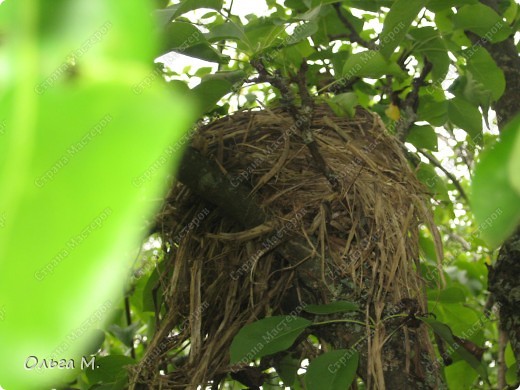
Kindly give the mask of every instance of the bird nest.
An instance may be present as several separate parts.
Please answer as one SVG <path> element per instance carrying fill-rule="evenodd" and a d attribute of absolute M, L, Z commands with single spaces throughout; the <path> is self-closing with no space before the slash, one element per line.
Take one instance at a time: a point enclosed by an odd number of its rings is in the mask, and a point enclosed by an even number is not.
<path fill-rule="evenodd" d="M 157 218 L 157 224 L 163 243 L 165 254 L 157 286 L 159 292 L 156 330 L 139 365 L 133 368 L 133 381 L 154 388 L 195 388 L 216 383 L 239 368 L 229 366 L 229 348 L 234 336 L 246 324 L 266 316 L 289 312 L 301 303 L 327 303 L 337 299 L 350 300 L 361 304 L 363 321 L 378 323 L 386 311 L 406 299 L 415 299 L 422 311 L 426 311 L 422 290 L 424 286 L 418 270 L 419 227 L 422 222 L 436 235 L 429 211 L 425 189 L 418 181 L 405 156 L 402 144 L 386 131 L 385 126 L 377 115 L 358 108 L 353 118 L 337 117 L 327 106 L 317 105 L 314 110 L 310 127 L 315 145 L 327 169 L 328 175 L 320 168 L 307 140 L 303 139 L 291 115 L 281 108 L 239 112 L 200 127 L 192 139 L 192 147 L 213 166 L 196 172 L 197 185 L 174 184 Z M 370 356 L 369 348 L 379 356 L 386 330 L 380 327 L 371 335 L 365 356 Z M 377 379 L 383 370 L 381 360 L 372 356 L 367 364 L 367 371 Z"/>

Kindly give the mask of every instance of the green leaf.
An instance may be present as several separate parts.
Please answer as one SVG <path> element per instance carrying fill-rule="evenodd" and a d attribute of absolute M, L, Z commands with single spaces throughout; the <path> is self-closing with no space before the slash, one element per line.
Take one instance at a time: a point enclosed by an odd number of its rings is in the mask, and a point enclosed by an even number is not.
<path fill-rule="evenodd" d="M 509 0 L 509 5 L 505 11 L 503 13 L 504 19 L 506 20 L 508 24 L 512 25 L 515 21 L 516 18 L 518 14 L 519 6 L 516 1 L 511 0 L 510 2 Z"/>
<path fill-rule="evenodd" d="M 515 363 L 513 364 L 512 364 L 507 367 L 506 376 L 507 383 L 512 386 L 517 385 L 518 381 L 517 370 L 517 364 Z"/>
<path fill-rule="evenodd" d="M 165 24 L 171 21 L 181 15 L 190 11 L 202 8 L 207 8 L 211 9 L 218 10 L 222 9 L 223 4 L 223 0 L 181 0 L 179 4 L 172 5 L 164 9 L 158 10 L 155 11 L 157 17 Z"/>
<path fill-rule="evenodd" d="M 430 326 L 434 332 L 444 340 L 448 344 L 446 349 L 451 348 L 458 355 L 463 359 L 484 379 L 488 382 L 488 377 L 487 372 L 483 364 L 477 360 L 475 356 L 469 352 L 464 348 L 455 342 L 451 329 L 445 324 L 433 319 L 429 318 L 421 318 L 421 320 Z"/>
<path fill-rule="evenodd" d="M 423 148 L 428 149 L 433 151 L 437 151 L 438 149 L 437 135 L 434 130 L 432 126 L 428 125 L 413 125 L 409 132 L 406 140 L 412 144 L 417 148 Z"/>
<path fill-rule="evenodd" d="M 341 390 L 348 389 L 354 380 L 359 361 L 359 353 L 352 349 L 341 349 L 327 352 L 319 356 L 310 362 L 305 376 L 306 390 L 320 390 L 324 389 L 331 390 Z"/>
<path fill-rule="evenodd" d="M 183 22 L 176 22 L 169 24 L 165 30 L 165 42 L 168 48 L 172 50 L 183 50 L 188 47 L 200 44 L 206 44 L 208 43 L 201 31 L 191 23 Z"/>
<path fill-rule="evenodd" d="M 200 109 L 199 110 L 199 115 L 209 112 L 213 108 L 214 108 L 218 101 L 233 90 L 233 84 L 226 79 L 211 79 L 202 82 L 192 90 L 196 99 L 198 100 Z"/>
<path fill-rule="evenodd" d="M 428 291 L 428 300 L 436 302 L 451 303 L 462 303 L 466 301 L 466 296 L 463 290 L 457 287 L 448 287 L 441 290 Z"/>
<path fill-rule="evenodd" d="M 314 34 L 318 29 L 318 24 L 313 21 L 305 23 L 296 26 L 292 34 L 287 39 L 287 44 L 294 44 L 299 42 Z"/>
<path fill-rule="evenodd" d="M 128 372 L 125 367 L 129 365 L 135 364 L 135 360 L 129 357 L 121 355 L 108 355 L 108 356 L 96 358 L 95 361 L 96 369 L 91 369 L 89 368 L 85 369 L 86 375 L 91 385 L 92 384 L 104 383 L 106 384 L 115 382 L 123 378 L 128 376 Z M 87 360 L 91 361 L 88 357 Z"/>
<path fill-rule="evenodd" d="M 291 356 L 291 354 L 286 354 L 275 366 L 276 371 L 280 377 L 283 382 L 285 386 L 292 386 L 296 379 L 298 370 L 300 369 L 300 359 L 297 359 Z"/>
<path fill-rule="evenodd" d="M 467 330 L 480 321 L 482 321 L 482 313 L 468 305 L 462 305 L 459 303 L 451 303 L 443 302 L 443 304 L 437 306 L 438 311 L 437 314 L 437 320 L 446 323 L 449 321 L 451 331 L 455 334 L 460 334 L 464 335 Z M 483 330 L 482 325 L 472 331 L 472 339 L 476 339 L 482 334 Z M 455 275 L 454 273 L 464 274 L 464 271 L 453 270 L 453 272 L 451 276 L 456 278 L 461 275 Z M 458 359 L 459 355 L 454 357 Z"/>
<path fill-rule="evenodd" d="M 505 90 L 505 79 L 503 71 L 499 68 L 487 50 L 480 46 L 476 48 L 472 48 L 465 52 L 465 56 L 467 59 L 467 68 L 474 77 L 476 81 L 482 85 L 485 90 L 491 92 L 492 101 L 496 101 L 501 97 Z"/>
<path fill-rule="evenodd" d="M 468 370 L 467 365 L 464 361 L 457 361 L 452 364 L 443 368 L 446 376 L 446 383 L 449 383 L 450 388 L 457 389 L 471 389 L 478 378 L 478 373 L 473 370 Z"/>
<path fill-rule="evenodd" d="M 377 12 L 381 11 L 381 7 L 385 7 L 390 8 L 393 4 L 395 0 L 344 0 L 343 3 L 348 6 L 359 9 L 368 11 Z"/>
<path fill-rule="evenodd" d="M 190 23 L 182 22 L 169 23 L 164 32 L 164 40 L 165 50 L 174 51 L 178 53 L 190 56 L 211 62 L 226 63 L 229 61 L 229 57 L 223 55 L 213 47 L 210 44 L 199 29 Z"/>
<path fill-rule="evenodd" d="M 380 38 L 381 54 L 388 59 L 405 36 L 411 24 L 423 7 L 427 4 L 428 0 L 417 0 L 413 1 L 405 0 L 396 0 L 385 17 L 383 28 Z"/>
<path fill-rule="evenodd" d="M 460 97 L 456 97 L 448 101 L 448 118 L 454 125 L 466 131 L 475 143 L 480 144 L 482 139 L 482 116 L 478 108 Z"/>
<path fill-rule="evenodd" d="M 296 44 L 285 47 L 280 50 L 277 49 L 271 54 L 274 59 L 273 65 L 278 66 L 282 68 L 289 68 L 293 70 L 293 71 L 297 71 L 300 67 L 304 58 L 306 58 L 316 52 L 315 51 L 307 40 L 303 40 Z"/>
<path fill-rule="evenodd" d="M 484 85 L 478 81 L 472 73 L 468 70 L 466 70 L 466 74 L 458 77 L 449 88 L 449 92 L 453 93 L 457 97 L 462 98 L 476 107 L 480 106 L 485 114 L 488 112 L 492 99 L 492 95 L 490 91 L 484 87 Z"/>
<path fill-rule="evenodd" d="M 204 35 L 208 42 L 215 42 L 223 40 L 234 40 L 238 41 L 246 38 L 245 32 L 243 26 L 238 24 L 234 22 L 228 22 L 212 27 L 210 31 Z"/>
<path fill-rule="evenodd" d="M 335 3 L 338 1 L 336 0 L 311 0 L 309 9 L 310 8 L 317 7 L 317 6 L 322 5 L 330 4 Z"/>
<path fill-rule="evenodd" d="M 502 132 L 499 140 L 492 149 L 484 151 L 479 162 L 476 167 L 472 183 L 472 191 L 470 199 L 471 206 L 482 237 L 494 249 L 513 232 L 520 221 L 520 195 L 513 186 L 511 178 L 518 174 L 518 158 L 513 151 L 517 144 L 520 125 L 520 115 L 506 126 Z M 510 165 L 512 160 L 514 165 Z"/>
<path fill-rule="evenodd" d="M 414 28 L 410 29 L 408 33 L 414 40 L 413 51 L 412 53 L 418 57 L 426 56 L 433 66 L 431 73 L 432 73 L 432 79 L 434 83 L 439 82 L 445 78 L 449 68 L 450 60 L 445 43 L 438 30 L 427 26 L 426 27 Z"/>
<path fill-rule="evenodd" d="M 137 322 L 130 325 L 131 326 L 121 327 L 116 324 L 111 324 L 108 328 L 109 331 L 122 342 L 125 346 L 131 347 L 134 343 L 134 337 L 137 331 L 142 325 L 138 322 Z"/>
<path fill-rule="evenodd" d="M 150 275 L 147 277 L 145 285 L 143 289 L 142 298 L 142 311 L 154 312 L 156 303 L 160 308 L 164 294 L 162 294 L 162 286 L 158 283 L 159 277 L 164 270 L 165 266 L 165 262 L 160 262 L 157 269 L 153 269 Z M 154 295 L 157 301 L 158 302 L 154 303 Z"/>
<path fill-rule="evenodd" d="M 513 128 L 516 133 L 516 136 L 513 143 L 513 149 L 509 161 L 508 167 L 509 175 L 509 179 L 512 186 L 516 191 L 519 196 L 520 194 L 520 136 L 520 116 L 518 116 L 511 123 L 507 128 Z"/>
<path fill-rule="evenodd" d="M 429 123 L 434 126 L 443 126 L 448 119 L 448 103 L 446 100 L 438 101 L 430 94 L 426 93 L 421 95 L 419 100 L 418 115 L 418 120 L 425 121 Z M 427 87 L 426 90 L 427 91 L 432 87 Z"/>
<path fill-rule="evenodd" d="M 348 57 L 343 67 L 343 77 L 360 77 L 379 78 L 384 75 L 398 75 L 402 74 L 402 71 L 396 63 L 385 59 L 379 51 L 370 50 L 353 54 Z"/>
<path fill-rule="evenodd" d="M 202 78 L 202 83 L 210 80 L 224 80 L 230 83 L 235 84 L 238 86 L 242 85 L 247 78 L 246 73 L 242 70 L 236 70 L 232 71 L 224 71 L 212 73 L 207 75 Z"/>
<path fill-rule="evenodd" d="M 302 20 L 311 21 L 315 21 L 322 13 L 322 9 L 321 4 L 317 6 L 313 7 L 304 13 L 295 16 L 295 19 Z"/>
<path fill-rule="evenodd" d="M 243 42 L 239 42 L 239 48 L 245 46 L 245 50 L 252 50 L 252 54 L 260 53 L 265 50 L 272 47 L 276 43 L 283 45 L 284 42 L 281 37 L 285 30 L 285 26 L 283 25 L 276 24 L 274 19 L 260 18 L 250 22 L 245 27 L 246 38 Z M 253 45 L 252 49 L 248 43 L 249 42 Z"/>
<path fill-rule="evenodd" d="M 358 310 L 358 304 L 346 301 L 336 301 L 331 303 L 327 304 L 318 305 L 310 304 L 304 307 L 304 311 L 309 313 L 323 315 L 336 313 L 343 312 L 347 312 L 354 311 Z"/>
<path fill-rule="evenodd" d="M 429 264 L 438 265 L 437 255 L 434 242 L 432 238 L 428 236 L 422 231 L 419 238 L 419 242 L 420 248 L 425 259 L 428 260 Z"/>
<path fill-rule="evenodd" d="M 317 18 L 319 29 L 317 33 L 312 38 L 315 44 L 322 44 L 328 46 L 331 36 L 343 34 L 346 32 L 345 27 L 331 6 L 322 7 L 319 19 Z M 342 7 L 341 11 L 343 15 L 357 32 L 360 33 L 363 31 L 364 21 L 356 17 L 344 7 Z"/>
<path fill-rule="evenodd" d="M 331 98 L 326 100 L 328 104 L 337 116 L 347 116 L 353 119 L 355 112 L 355 108 L 358 104 L 357 94 L 353 92 L 347 92 L 336 95 Z"/>
<path fill-rule="evenodd" d="M 477 0 L 430 0 L 427 5 L 427 8 L 433 12 L 437 12 L 452 8 L 453 7 L 459 7 L 466 4 L 473 4 L 479 1 Z"/>
<path fill-rule="evenodd" d="M 305 10 L 309 8 L 304 4 L 303 0 L 285 0 L 284 2 L 284 6 L 290 8 L 291 8 L 300 12 L 304 11 Z"/>
<path fill-rule="evenodd" d="M 257 358 L 272 354 L 288 349 L 303 331 L 313 323 L 301 317 L 291 316 L 273 316 L 252 323 L 244 326 L 233 339 L 230 350 L 230 359 L 232 364 L 249 362 Z"/>
<path fill-rule="evenodd" d="M 497 43 L 506 39 L 512 34 L 512 30 L 492 8 L 480 3 L 475 3 L 477 4 L 466 5 L 460 8 L 453 18 L 456 28 L 463 30 L 468 30 L 493 43 Z"/>

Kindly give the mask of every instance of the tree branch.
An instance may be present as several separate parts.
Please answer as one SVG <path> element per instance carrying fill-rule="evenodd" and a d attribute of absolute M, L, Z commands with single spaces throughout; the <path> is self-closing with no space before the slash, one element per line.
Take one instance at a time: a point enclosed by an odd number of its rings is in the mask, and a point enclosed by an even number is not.
<path fill-rule="evenodd" d="M 411 128 L 417 119 L 417 115 L 416 115 L 419 103 L 419 93 L 420 87 L 425 85 L 425 81 L 433 66 L 425 57 L 423 68 L 419 76 L 413 80 L 412 87 L 412 91 L 408 94 L 401 107 L 401 111 L 404 112 L 396 128 L 397 137 L 401 142 L 405 142 L 406 139 Z"/>
<path fill-rule="evenodd" d="M 440 161 L 434 156 L 428 152 L 419 148 L 418 151 L 428 159 L 434 166 L 438 168 L 446 175 L 456 188 L 464 200 L 469 203 L 469 200 L 463 188 L 457 178 L 453 174 L 443 167 Z"/>
<path fill-rule="evenodd" d="M 343 14 L 341 8 L 341 3 L 337 2 L 332 4 L 334 8 L 339 19 L 345 27 L 349 30 L 349 34 L 347 36 L 351 41 L 357 43 L 362 46 L 371 50 L 377 50 L 377 45 L 371 41 L 367 41 L 360 36 L 353 25 Z"/>
<path fill-rule="evenodd" d="M 307 88 L 306 81 L 307 62 L 304 59 L 298 73 L 296 80 L 302 102 L 302 108 L 296 106 L 294 94 L 292 92 L 289 85 L 280 74 L 271 75 L 260 60 L 254 60 L 250 63 L 258 70 L 260 79 L 268 82 L 279 90 L 283 100 L 289 112 L 293 118 L 303 140 L 310 152 L 316 164 L 317 169 L 325 176 L 335 191 L 339 190 L 338 176 L 330 169 L 320 151 L 318 145 L 313 136 L 311 129 L 313 110 L 313 101 Z"/>

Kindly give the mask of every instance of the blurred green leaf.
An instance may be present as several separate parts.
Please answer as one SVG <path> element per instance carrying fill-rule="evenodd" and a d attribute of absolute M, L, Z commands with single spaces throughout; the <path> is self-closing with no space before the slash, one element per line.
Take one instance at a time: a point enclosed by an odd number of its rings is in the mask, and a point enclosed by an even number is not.
<path fill-rule="evenodd" d="M 516 363 L 507 367 L 506 375 L 506 379 L 507 383 L 511 386 L 514 386 L 518 384 L 517 367 Z"/>
<path fill-rule="evenodd" d="M 513 186 L 511 177 L 518 174 L 518 165 L 512 166 L 510 161 L 518 161 L 517 157 L 513 157 L 520 126 L 520 116 L 509 123 L 502 132 L 500 139 L 491 150 L 484 151 L 479 162 L 476 167 L 472 183 L 472 193 L 470 199 L 473 212 L 483 238 L 494 248 L 496 247 L 512 233 L 520 221 L 520 195 Z"/>
<path fill-rule="evenodd" d="M 513 145 L 508 165 L 509 178 L 511 185 L 515 190 L 518 195 L 520 195 L 520 130 L 520 116 L 517 116 L 507 127 L 508 131 L 515 132 L 517 136 L 514 136 Z"/>
<path fill-rule="evenodd" d="M 0 81 L 2 85 L 0 116 L 6 123 L 0 146 L 0 211 L 6 215 L 0 237 L 0 304 L 4 314 L 0 326 L 0 344 L 5 352 L 0 358 L 0 384 L 7 389 L 50 388 L 50 383 L 74 373 L 61 370 L 25 370 L 24 363 L 29 355 L 42 359 L 79 359 L 93 344 L 91 329 L 99 327 L 121 297 L 123 275 L 127 275 L 135 251 L 140 244 L 141 226 L 158 205 L 153 200 L 161 197 L 165 183 L 164 179 L 180 156 L 167 151 L 168 147 L 177 144 L 177 150 L 182 150 L 182 137 L 189 124 L 190 108 L 159 83 L 136 89 L 137 85 L 155 73 L 151 66 L 156 47 L 147 3 L 132 4 L 123 1 L 80 0 L 73 2 L 57 2 L 51 7 L 41 1 L 3 3 L 0 15 L 2 41 Z"/>
<path fill-rule="evenodd" d="M 463 290 L 457 287 L 448 287 L 442 290 L 434 291 L 428 291 L 428 300 L 437 302 L 452 303 L 458 303 L 465 302 L 466 296 Z"/>
<path fill-rule="evenodd" d="M 448 366 L 444 367 L 444 369 L 447 381 L 450 384 L 451 388 L 458 389 L 468 389 L 472 388 L 474 384 L 478 377 L 478 373 L 473 370 L 469 370 L 466 363 L 463 361 L 458 361 Z"/>
<path fill-rule="evenodd" d="M 85 352 L 86 355 L 95 355 L 99 350 L 102 346 L 105 340 L 105 332 L 99 329 L 93 329 L 90 333 L 90 337 L 91 341 L 88 343 L 89 345 Z"/>

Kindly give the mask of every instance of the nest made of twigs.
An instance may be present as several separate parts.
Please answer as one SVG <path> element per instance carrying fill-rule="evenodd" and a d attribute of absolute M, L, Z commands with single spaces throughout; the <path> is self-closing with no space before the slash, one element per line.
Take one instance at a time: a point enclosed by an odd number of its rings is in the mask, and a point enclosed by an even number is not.
<path fill-rule="evenodd" d="M 217 165 L 232 186 L 248 186 L 251 198 L 269 215 L 269 221 L 251 228 L 246 228 L 179 182 L 173 186 L 157 219 L 166 246 L 165 267 L 160 279 L 165 309 L 156 316 L 160 319 L 156 332 L 138 369 L 140 381 L 154 388 L 195 388 L 225 375 L 229 370 L 229 345 L 242 325 L 271 313 L 284 312 L 284 298 L 294 286 L 299 264 L 312 261 L 319 272 L 311 277 L 329 285 L 329 291 L 316 291 L 317 301 L 334 299 L 333 289 L 346 284 L 351 290 L 343 289 L 343 297 L 351 293 L 353 298 L 380 305 L 373 316 L 380 317 L 385 303 L 398 303 L 402 298 L 415 297 L 424 306 L 421 291 L 422 283 L 417 271 L 419 223 L 425 222 L 434 230 L 425 201 L 425 193 L 404 155 L 402 144 L 389 134 L 379 116 L 358 108 L 354 118 L 338 117 L 325 105 L 314 108 L 311 130 L 320 152 L 339 185 L 336 189 L 317 167 L 291 116 L 282 108 L 238 112 L 201 127 L 194 136 L 192 146 Z M 281 255 L 272 239 L 278 231 L 281 243 L 288 237 L 304 245 L 312 255 L 312 259 L 288 259 Z M 188 356 L 181 358 L 188 346 Z"/>

